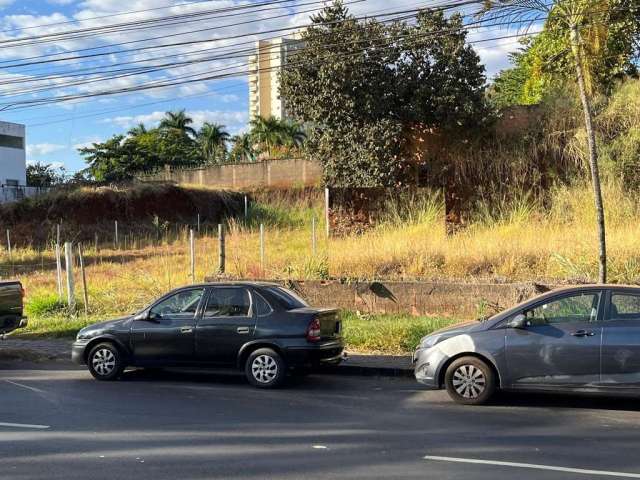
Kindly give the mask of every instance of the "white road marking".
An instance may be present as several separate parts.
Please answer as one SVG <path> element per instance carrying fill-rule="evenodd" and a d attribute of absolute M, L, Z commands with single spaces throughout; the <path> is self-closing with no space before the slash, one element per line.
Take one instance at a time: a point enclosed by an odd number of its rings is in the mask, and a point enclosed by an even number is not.
<path fill-rule="evenodd" d="M 21 387 L 37 393 L 47 393 L 37 388 L 26 385 L 16 382 L 9 380 L 3 380 L 6 382 L 15 386 Z"/>
<path fill-rule="evenodd" d="M 24 424 L 14 423 L 0 422 L 0 427 L 14 428 L 35 429 L 49 429 L 50 427 L 51 426 L 32 424 Z"/>
<path fill-rule="evenodd" d="M 323 445 L 313 445 L 312 448 L 317 449 L 327 449 L 327 447 Z"/>
<path fill-rule="evenodd" d="M 524 463 L 498 461 L 475 459 L 453 457 L 435 456 L 428 455 L 422 458 L 427 460 L 459 463 L 478 464 L 500 466 L 520 468 L 544 470 L 590 475 L 595 475 L 625 478 L 636 478 L 640 479 L 640 474 L 609 471 L 572 468 Z"/>

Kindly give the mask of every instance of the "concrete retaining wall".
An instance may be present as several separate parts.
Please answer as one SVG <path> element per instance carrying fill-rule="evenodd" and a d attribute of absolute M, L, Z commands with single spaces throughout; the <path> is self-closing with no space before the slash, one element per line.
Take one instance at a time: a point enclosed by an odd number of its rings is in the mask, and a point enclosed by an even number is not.
<path fill-rule="evenodd" d="M 286 283 L 301 294 L 314 306 L 333 307 L 365 313 L 403 313 L 413 315 L 428 315 L 449 316 L 470 319 L 490 315 L 548 290 L 550 287 L 534 284 L 474 284 L 427 282 L 377 282 L 345 283 L 337 281 L 291 281 Z"/>

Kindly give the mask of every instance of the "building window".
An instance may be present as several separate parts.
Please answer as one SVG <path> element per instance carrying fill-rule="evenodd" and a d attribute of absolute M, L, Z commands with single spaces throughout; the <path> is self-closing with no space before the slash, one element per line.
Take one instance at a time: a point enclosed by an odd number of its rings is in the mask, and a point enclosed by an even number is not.
<path fill-rule="evenodd" d="M 24 149 L 24 138 L 16 136 L 0 134 L 0 147 L 12 148 L 17 149 Z"/>

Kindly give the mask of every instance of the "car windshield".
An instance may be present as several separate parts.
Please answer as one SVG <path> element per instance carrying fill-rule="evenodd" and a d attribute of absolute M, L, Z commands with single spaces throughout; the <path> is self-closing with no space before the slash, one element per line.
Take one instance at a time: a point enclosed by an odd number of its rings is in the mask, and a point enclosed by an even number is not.
<path fill-rule="evenodd" d="M 278 298 L 282 302 L 284 303 L 287 308 L 291 309 L 308 307 L 309 305 L 307 302 L 291 290 L 287 289 L 283 287 L 267 287 L 265 290 Z"/>

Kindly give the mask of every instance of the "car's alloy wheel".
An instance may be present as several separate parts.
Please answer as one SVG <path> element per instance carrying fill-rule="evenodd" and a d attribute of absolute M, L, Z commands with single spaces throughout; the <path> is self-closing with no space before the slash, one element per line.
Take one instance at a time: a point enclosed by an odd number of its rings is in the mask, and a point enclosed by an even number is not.
<path fill-rule="evenodd" d="M 256 387 L 265 388 L 269 388 L 276 387 L 282 384 L 286 376 L 286 366 L 284 361 L 280 355 L 272 349 L 268 348 L 260 348 L 249 354 L 245 366 L 245 374 L 249 382 Z"/>
<path fill-rule="evenodd" d="M 251 367 L 253 376 L 261 383 L 270 383 L 277 375 L 278 371 L 278 367 L 275 361 L 271 356 L 265 355 L 260 355 L 253 360 Z"/>
<path fill-rule="evenodd" d="M 490 399 L 496 389 L 496 376 L 493 369 L 484 361 L 476 357 L 463 357 L 454 361 L 447 369 L 445 373 L 445 386 L 452 399 L 458 403 L 470 405 L 477 405 L 485 403 Z"/>
<path fill-rule="evenodd" d="M 91 359 L 92 366 L 99 375 L 104 376 L 110 374 L 114 369 L 116 365 L 116 360 L 115 356 L 111 350 L 106 348 L 101 348 L 94 353 Z"/>
<path fill-rule="evenodd" d="M 463 365 L 454 371 L 453 376 L 452 383 L 457 393 L 465 398 L 472 399 L 478 398 L 485 391 L 486 380 L 483 372 L 478 368 L 473 365 Z"/>
<path fill-rule="evenodd" d="M 122 355 L 116 346 L 111 343 L 101 343 L 92 348 L 87 358 L 87 363 L 89 370 L 93 377 L 99 380 L 113 380 L 120 376 L 124 368 Z"/>

